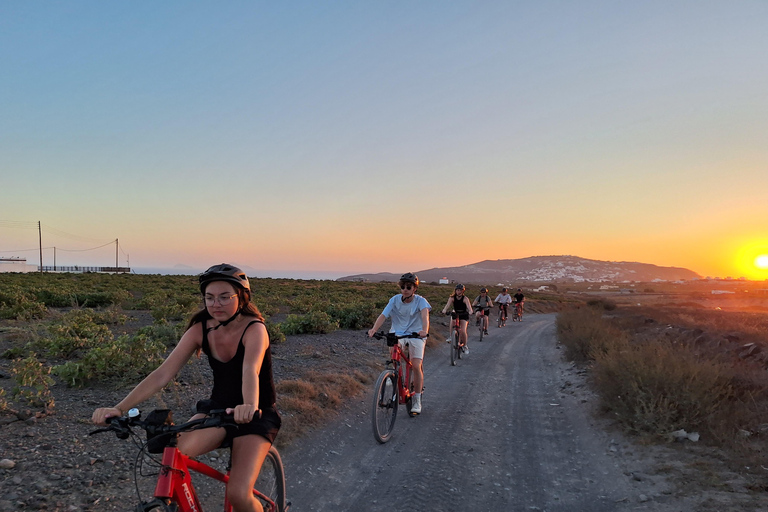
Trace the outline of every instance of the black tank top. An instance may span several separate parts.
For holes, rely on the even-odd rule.
[[[211,399],[217,406],[223,408],[234,407],[244,403],[242,388],[243,384],[242,379],[245,350],[243,339],[245,333],[252,324],[264,322],[254,320],[247,324],[239,341],[236,354],[228,362],[221,362],[212,356],[208,339],[207,320],[203,324],[203,330],[202,349],[208,358],[209,364],[213,372],[213,387]],[[258,377],[259,389],[259,409],[275,409],[276,395],[272,372],[271,351],[269,345],[266,350]]]
[[[461,298],[459,300],[458,296],[454,296],[453,308],[456,313],[463,313],[468,311],[467,306],[465,300],[465,295],[462,294]]]

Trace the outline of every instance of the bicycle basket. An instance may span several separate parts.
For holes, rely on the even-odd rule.
[[[172,438],[173,434],[160,432],[160,427],[167,425],[173,425],[172,412],[167,409],[154,410],[148,414],[146,421],[147,443],[147,451],[150,453],[162,453],[165,447],[168,446]]]
[[[396,334],[394,333],[387,333],[386,338],[386,340],[387,346],[392,347],[398,344],[398,339]]]

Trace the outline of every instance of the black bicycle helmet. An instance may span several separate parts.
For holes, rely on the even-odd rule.
[[[465,286],[462,284],[457,284],[455,287],[456,290],[465,290]]]
[[[414,274],[410,272],[409,272],[402,275],[399,280],[400,283],[411,283],[418,288],[419,284],[419,278]]]
[[[211,267],[199,276],[200,293],[205,293],[205,289],[210,282],[217,281],[227,281],[245,290],[250,293],[250,286],[249,281],[245,273],[241,269],[229,264],[222,263]]]
[[[488,289],[487,291],[487,288],[481,288],[480,292],[483,293],[487,293]]]

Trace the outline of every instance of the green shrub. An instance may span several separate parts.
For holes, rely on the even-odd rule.
[[[270,343],[277,344],[285,342],[286,338],[285,334],[283,332],[279,323],[274,323],[268,320],[264,323],[269,337]]]
[[[332,304],[325,310],[329,315],[338,322],[340,328],[345,329],[360,329],[372,326],[380,311],[373,303],[355,302],[344,304]]]
[[[54,400],[49,388],[55,383],[50,376],[51,368],[43,365],[34,353],[26,358],[15,360],[12,365],[11,371],[17,384],[12,391],[14,399],[19,400],[23,400],[32,406],[50,409],[54,406]]]
[[[75,309],[64,314],[47,328],[49,336],[36,341],[36,345],[46,352],[47,356],[68,358],[73,356],[76,351],[98,346],[112,340],[113,336],[110,330],[105,325],[96,323],[97,314],[87,309]]]
[[[47,312],[46,305],[37,300],[30,294],[18,286],[13,286],[0,290],[0,318],[7,319],[12,319],[24,321],[28,321],[35,318],[43,318]]]
[[[324,334],[332,332],[339,328],[338,321],[333,319],[330,315],[322,311],[312,311],[302,315],[289,315],[281,325],[282,332],[287,335],[304,334]]]
[[[162,320],[152,325],[143,327],[137,331],[137,335],[143,335],[168,347],[175,346],[183,335],[185,331],[185,324],[180,322],[173,323]]]
[[[54,367],[53,372],[71,387],[82,387],[91,382],[104,382],[127,383],[138,381],[159,366],[163,361],[166,348],[161,342],[154,340],[143,334],[134,336],[124,335],[101,346],[89,349],[80,360],[73,361]]]

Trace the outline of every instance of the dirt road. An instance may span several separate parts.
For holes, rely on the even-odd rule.
[[[562,359],[555,339],[554,314],[527,315],[522,323],[509,323],[501,329],[491,326],[490,335],[478,343],[477,328],[470,327],[470,354],[452,368],[447,345],[430,351],[425,358],[424,412],[411,419],[401,407],[390,443],[379,445],[373,437],[370,416],[370,395],[356,401],[337,423],[285,451],[284,456],[288,481],[288,497],[297,511],[444,511],[463,510],[486,511],[586,511],[673,510],[645,495],[639,481],[628,474],[609,435],[595,426],[581,395],[570,392],[577,372]]]

